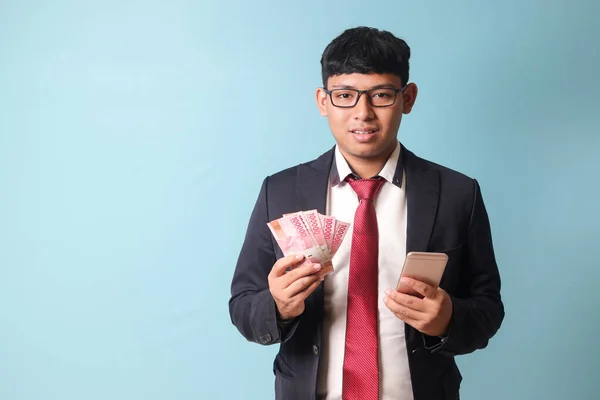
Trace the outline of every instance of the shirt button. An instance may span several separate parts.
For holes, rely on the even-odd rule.
[[[313,345],[313,352],[317,357],[319,354],[319,349],[317,345]]]

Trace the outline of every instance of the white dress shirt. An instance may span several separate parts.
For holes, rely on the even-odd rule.
[[[412,400],[413,398],[404,329],[404,323],[394,315],[383,302],[385,288],[396,288],[406,253],[406,229],[407,213],[405,174],[403,174],[401,188],[392,183],[400,154],[400,147],[399,143],[378,175],[386,180],[374,201],[379,231],[378,280],[379,359],[380,400]],[[323,335],[318,378],[318,399],[327,400],[341,400],[346,324],[350,253],[352,238],[352,225],[333,259],[334,271],[326,277],[324,284],[324,310]],[[335,152],[335,163],[331,173],[327,196],[327,214],[346,222],[352,223],[356,209],[359,203],[357,195],[349,184],[343,180],[352,171],[336,145]]]

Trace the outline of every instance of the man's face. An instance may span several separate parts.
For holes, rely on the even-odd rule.
[[[340,108],[332,104],[331,98],[321,87],[317,91],[317,104],[322,115],[328,118],[330,128],[341,152],[348,161],[356,160],[380,162],[386,159],[396,147],[397,135],[403,113],[408,114],[411,110],[417,95],[417,86],[410,83],[402,92],[398,92],[394,105],[383,107],[374,107],[367,99],[369,93],[363,93],[360,97],[358,102],[353,108]],[[392,74],[363,74],[354,73],[329,77],[327,84],[327,90],[342,89],[353,89],[364,90],[378,88],[401,89],[403,85],[399,77]],[[332,95],[335,105],[343,104],[349,97],[357,95],[341,92]],[[381,93],[373,92],[371,98],[376,104],[387,95]]]

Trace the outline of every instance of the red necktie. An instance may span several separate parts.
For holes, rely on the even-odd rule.
[[[350,260],[348,291],[347,318],[345,349],[343,369],[343,400],[379,400],[378,329],[378,232],[377,221],[373,201],[378,191],[385,181],[379,178],[356,180],[348,176],[347,180],[358,196],[360,202],[355,212]]]

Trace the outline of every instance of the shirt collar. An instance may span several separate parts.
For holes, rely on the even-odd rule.
[[[398,163],[401,163],[401,147],[399,142],[396,142],[396,147],[386,162],[383,168],[377,175],[383,178],[387,181],[401,187],[402,183],[402,175],[396,177]],[[331,168],[330,181],[331,186],[336,186],[349,175],[354,173],[336,145],[335,148],[335,154]]]

